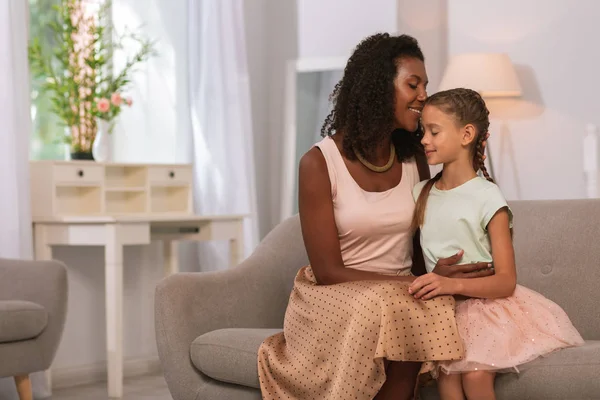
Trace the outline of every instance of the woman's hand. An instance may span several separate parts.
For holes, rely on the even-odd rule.
[[[457,265],[464,253],[462,250],[453,256],[447,258],[439,259],[433,271],[432,272],[443,277],[454,278],[471,278],[484,277],[494,275],[494,270],[491,263],[483,262],[472,264]]]
[[[459,280],[441,276],[435,273],[429,273],[415,279],[413,283],[409,287],[409,293],[413,295],[417,299],[429,300],[439,295],[450,295],[455,294],[458,290]]]

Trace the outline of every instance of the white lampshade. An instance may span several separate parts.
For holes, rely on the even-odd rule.
[[[454,56],[450,59],[439,87],[439,90],[445,90],[455,88],[467,88],[478,91],[482,97],[520,97],[522,91],[515,70],[511,61],[507,54],[501,53],[469,53]]]

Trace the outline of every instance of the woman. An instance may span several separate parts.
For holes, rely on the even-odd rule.
[[[423,361],[460,359],[464,354],[454,319],[454,298],[444,296],[425,302],[414,299],[408,292],[408,286],[414,279],[410,269],[424,270],[420,248],[410,227],[414,209],[412,189],[420,180],[429,179],[429,174],[417,133],[428,81],[422,53],[415,39],[405,35],[393,37],[387,34],[378,34],[361,41],[348,61],[343,78],[333,91],[334,108],[323,126],[323,139],[302,157],[299,169],[299,211],[303,236],[310,264],[297,274],[284,322],[284,332],[269,338],[260,346],[258,362],[263,399],[408,399],[412,397],[417,375]],[[487,264],[449,267],[460,260],[458,256],[440,261],[436,271],[442,275],[480,276],[490,274]]]

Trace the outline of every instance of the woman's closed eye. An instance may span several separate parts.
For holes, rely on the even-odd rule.
[[[418,86],[419,85],[414,84],[414,85],[409,83],[409,87],[413,89],[414,90],[416,90]]]

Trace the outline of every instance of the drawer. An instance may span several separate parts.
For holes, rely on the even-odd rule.
[[[192,183],[192,171],[191,167],[183,166],[154,166],[149,168],[148,173],[149,180],[151,184],[190,184]]]
[[[75,184],[79,183],[86,184],[101,184],[103,180],[103,167],[98,165],[90,165],[74,164],[72,165],[54,165],[53,168],[54,181],[58,184]]]

